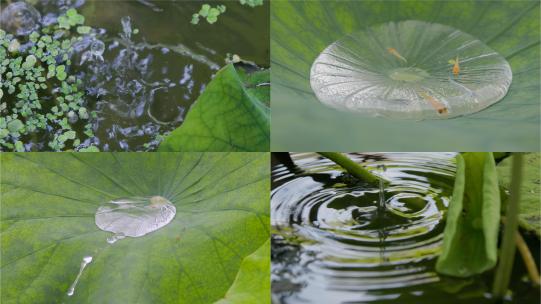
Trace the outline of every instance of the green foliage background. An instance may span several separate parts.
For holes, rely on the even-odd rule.
[[[272,116],[272,151],[375,151],[440,151],[444,150],[459,151],[536,151],[540,145],[540,16],[539,1],[365,1],[272,1],[271,7]],[[309,80],[310,67],[317,56],[325,47],[347,34],[375,24],[412,19],[445,24],[474,35],[504,56],[512,67],[513,81],[507,96],[496,104],[478,113],[453,119],[432,121],[402,121],[367,117],[357,114],[339,111],[326,107],[317,100],[310,87]]]
[[[521,197],[520,204],[519,223],[522,228],[534,232],[539,236],[541,236],[541,187],[540,183],[541,157],[540,153],[529,153],[524,156],[523,177],[523,181],[521,185]],[[507,190],[510,188],[511,178],[512,158],[510,157],[501,162],[498,166],[499,183]]]

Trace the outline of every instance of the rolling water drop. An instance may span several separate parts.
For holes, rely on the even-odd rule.
[[[83,272],[87,265],[91,263],[93,258],[91,257],[93,256],[85,256],[82,261],[81,263],[79,272],[74,281],[68,290],[67,293],[68,296],[72,296],[74,294],[76,286]]]
[[[171,222],[176,213],[176,208],[169,200],[161,196],[152,196],[148,197],[137,197],[121,198],[109,201],[100,206],[95,215],[95,224],[102,230],[114,233],[115,234],[107,238],[107,242],[111,244],[126,237],[140,237],[157,230],[165,226]]]
[[[420,120],[427,119],[445,119],[477,112],[501,100],[506,94],[512,81],[512,71],[505,58],[475,37],[452,27],[440,24],[411,20],[399,22],[391,22],[370,27],[350,34],[329,45],[315,60],[311,68],[310,81],[312,89],[319,100],[326,105],[343,110],[363,113],[370,116]]]

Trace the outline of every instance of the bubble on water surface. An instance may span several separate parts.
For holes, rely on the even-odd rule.
[[[18,36],[24,36],[28,35],[39,28],[40,26],[41,15],[33,6],[25,2],[13,2],[3,9],[0,14],[0,27],[8,32]]]
[[[391,22],[371,27],[348,35],[331,44],[320,54],[312,65],[310,79],[312,89],[321,102],[335,108],[364,113],[373,116],[381,116],[404,119],[438,119],[455,117],[479,111],[495,103],[504,97],[512,81],[512,74],[510,66],[504,58],[481,41],[471,35],[445,25],[412,20],[400,22]]]
[[[176,213],[176,208],[169,200],[161,196],[152,196],[150,197],[137,197],[121,198],[110,201],[100,206],[95,215],[95,222],[98,227],[105,231],[114,232],[113,236],[107,239],[107,243],[113,243],[120,239],[127,237],[140,237],[159,229],[170,223]]]
[[[76,286],[83,272],[87,265],[91,263],[93,258],[92,256],[85,256],[82,261],[80,267],[79,271],[74,281],[68,290],[67,293],[68,296],[72,296],[74,294]]]

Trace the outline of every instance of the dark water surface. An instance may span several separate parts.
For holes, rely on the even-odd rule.
[[[272,297],[274,303],[426,303],[490,303],[491,275],[474,277],[469,279],[455,279],[441,276],[435,272],[435,263],[441,250],[446,212],[453,187],[455,170],[454,153],[402,153],[348,154],[356,161],[364,164],[376,174],[391,181],[383,190],[384,210],[378,209],[380,198],[380,188],[354,180],[333,163],[312,153],[293,155],[296,166],[275,163],[272,168],[271,222],[272,226]],[[539,298],[532,289],[519,278],[524,272],[513,280],[513,303],[539,303]]]
[[[85,23],[97,29],[74,46],[73,63],[69,73],[83,80],[83,89],[88,110],[97,110],[98,117],[92,123],[96,137],[84,141],[81,147],[92,145],[99,147],[101,151],[154,151],[161,140],[159,135],[173,130],[181,125],[192,105],[218,70],[225,65],[228,54],[235,55],[260,67],[269,67],[269,3],[254,8],[242,5],[237,1],[203,1],[101,0],[36,0],[30,2],[41,15],[40,25],[46,25],[55,21],[58,16],[70,8],[76,8],[85,18]],[[226,12],[220,15],[216,24],[209,24],[203,18],[196,26],[190,23],[193,14],[198,12],[205,2],[215,7],[219,4],[226,5]],[[40,134],[33,144],[36,149],[48,149],[47,143],[51,134]],[[75,124],[74,129],[82,134],[84,126]]]
[[[203,20],[197,25],[190,24],[192,14],[197,13],[203,3],[199,1],[88,1],[81,9],[90,25],[104,28],[107,34],[105,61],[111,64],[101,73],[93,74],[99,84],[97,88],[107,90],[106,94],[97,98],[97,107],[101,113],[96,132],[101,150],[154,150],[158,141],[153,142],[157,133],[168,132],[181,125],[191,105],[202,92],[214,73],[225,64],[227,53],[239,55],[242,59],[254,62],[260,66],[269,66],[269,55],[268,4],[261,7],[252,8],[241,5],[237,2],[226,2],[227,9],[225,13],[219,16],[218,21],[212,25]],[[127,61],[122,63],[121,52],[126,49],[126,43],[117,37],[124,31],[120,19],[125,16],[130,16],[132,28],[139,30],[139,34],[131,36],[133,52]],[[214,6],[220,2],[211,1],[207,3]]]

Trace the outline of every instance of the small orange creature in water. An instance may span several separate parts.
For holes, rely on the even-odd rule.
[[[448,112],[448,110],[444,104],[439,101],[435,98],[431,96],[424,92],[419,92],[420,95],[431,104],[431,105],[438,113],[442,115],[446,115]]]
[[[452,72],[454,76],[458,76],[460,72],[459,59],[457,55],[456,58],[457,59],[451,60],[450,59],[449,63],[453,64]]]
[[[387,51],[394,56],[403,61],[406,63],[407,63],[407,60],[402,56],[400,54],[395,48],[387,48]]]

